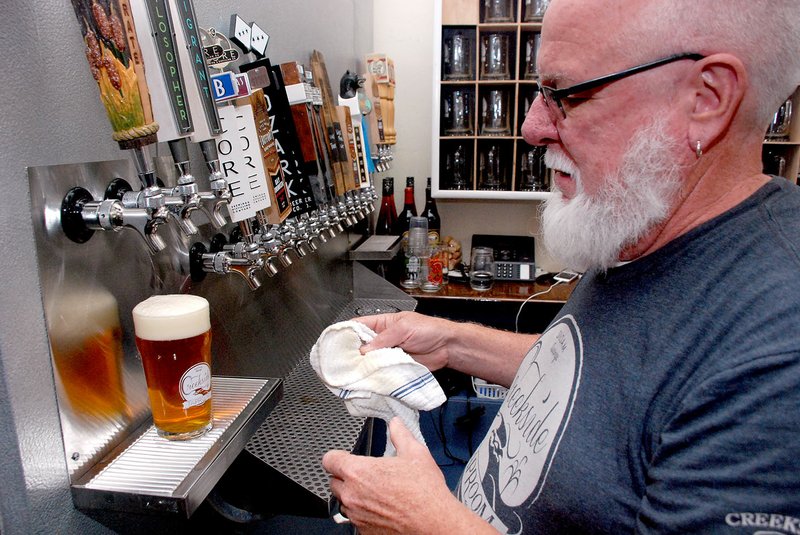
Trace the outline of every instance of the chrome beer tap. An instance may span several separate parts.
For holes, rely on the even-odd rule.
[[[328,239],[328,235],[321,222],[318,214],[315,212],[310,214],[305,214],[308,232],[309,241],[315,240],[323,244],[327,243]]]
[[[356,204],[355,198],[351,195],[345,194],[345,203],[347,211],[350,221],[353,221],[352,225],[363,219],[364,215]]]
[[[263,211],[257,212],[257,220],[259,224],[258,241],[260,245],[260,251],[263,261],[263,265],[264,269],[270,277],[276,275],[279,271],[278,263],[284,267],[288,267],[293,263],[287,252],[287,246],[280,240],[278,232],[278,227],[269,223]]]
[[[301,258],[306,256],[312,249],[306,240],[302,237],[298,231],[296,223],[294,220],[287,220],[281,226],[279,235],[282,242],[287,246],[292,248],[297,254]]]
[[[355,225],[357,221],[350,212],[346,202],[346,196],[340,196],[338,200],[337,209],[341,218],[344,222],[347,227]]]
[[[327,212],[328,218],[332,227],[332,229],[338,233],[344,232],[345,228],[342,223],[343,219],[337,208],[335,201],[328,205]]]
[[[366,207],[369,213],[374,212],[375,208],[375,201],[379,198],[375,192],[373,186],[368,186],[360,190],[360,195],[363,203]]]
[[[362,219],[368,215],[371,211],[372,207],[370,202],[368,202],[368,198],[364,195],[364,191],[360,189],[353,193],[355,200],[359,210],[363,214]]]
[[[182,232],[190,237],[199,231],[191,219],[191,213],[200,208],[201,200],[199,189],[194,178],[189,171],[189,158],[187,142],[183,137],[168,142],[174,163],[179,173],[176,187],[171,190],[167,190],[166,204],[174,216]]]
[[[105,200],[95,201],[90,192],[80,187],[72,188],[63,199],[61,209],[61,225],[66,235],[75,242],[84,243],[92,236],[95,230],[110,230],[117,231],[125,227],[134,229],[142,236],[153,255],[166,247],[162,237],[157,234],[158,227],[169,219],[170,215],[163,193],[156,183],[152,165],[145,151],[145,145],[132,149],[134,160],[143,189],[137,192],[131,192],[129,184],[122,179],[114,179],[107,189]]]
[[[316,217],[316,224],[319,229],[320,235],[326,234],[328,238],[333,238],[337,235],[337,231],[333,223],[330,218],[327,207],[322,206],[312,215],[312,219]]]
[[[293,219],[293,225],[295,234],[299,239],[297,244],[301,245],[304,243],[312,252],[317,251],[319,246],[315,236],[311,233],[307,216],[303,215]]]
[[[234,273],[240,275],[247,283],[251,290],[257,290],[262,284],[257,275],[264,268],[264,261],[252,227],[252,220],[248,219],[238,222],[242,233],[243,240],[234,244],[225,245],[222,251],[202,254],[202,267],[204,272],[223,274]]]
[[[156,181],[154,168],[146,146],[142,146],[131,150],[139,179],[144,189],[140,191],[139,201],[134,208],[144,209],[147,214],[146,221],[142,222],[140,217],[132,217],[136,230],[142,234],[152,251],[156,252],[165,248],[164,239],[156,234],[157,228],[162,224],[167,222],[170,216],[170,212],[166,206],[166,198]],[[123,195],[123,205],[125,205],[125,200]]]
[[[218,152],[216,146],[215,142],[213,139],[200,142],[200,148],[209,171],[210,192],[200,192],[200,208],[206,215],[214,228],[218,229],[223,227],[227,221],[225,217],[221,212],[222,208],[230,202],[232,195],[230,191],[226,180],[220,169]]]

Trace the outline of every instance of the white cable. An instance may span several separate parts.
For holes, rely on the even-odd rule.
[[[534,298],[548,293],[555,287],[563,283],[565,281],[556,281],[546,290],[541,291],[533,294],[528,297],[520,306],[516,316],[515,323],[515,333],[519,333],[519,327],[518,323],[522,309],[527,302]]]

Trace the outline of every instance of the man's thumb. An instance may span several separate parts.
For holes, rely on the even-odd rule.
[[[394,417],[389,423],[389,436],[399,456],[410,452],[414,448],[421,444],[420,443],[402,421],[399,417]]]
[[[398,338],[398,334],[392,329],[388,329],[379,333],[368,343],[361,346],[360,350],[361,354],[366,354],[367,352],[379,349],[396,347],[403,339]]]

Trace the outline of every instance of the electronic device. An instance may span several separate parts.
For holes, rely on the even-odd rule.
[[[579,277],[579,273],[574,272],[569,270],[562,270],[553,276],[553,281],[557,283],[568,283],[573,281]]]
[[[536,278],[535,259],[535,241],[533,237],[525,236],[495,235],[476,234],[472,236],[471,247],[490,247],[494,250],[495,270],[495,280],[502,281],[532,281]]]

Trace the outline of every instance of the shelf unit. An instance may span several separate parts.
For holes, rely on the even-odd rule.
[[[475,199],[545,199],[551,194],[546,191],[520,191],[522,156],[534,149],[523,140],[520,131],[528,107],[535,95],[535,81],[525,75],[528,41],[540,32],[541,22],[523,22],[527,0],[511,0],[514,22],[484,22],[482,13],[486,0],[436,0],[434,15],[434,90],[433,100],[435,108],[432,131],[433,146],[432,193],[436,198]],[[508,79],[487,79],[481,72],[481,40],[490,35],[504,36],[508,41]],[[443,50],[445,40],[451,40],[458,32],[469,40],[471,74],[467,79],[446,80]],[[490,97],[504,100],[508,118],[508,132],[500,135],[487,135],[483,130],[482,112]],[[445,108],[452,100],[454,91],[467,95],[469,131],[458,135],[446,131],[448,124]],[[499,154],[499,166],[501,178],[501,190],[484,190],[480,171],[482,155],[486,163],[493,146]],[[467,163],[466,190],[452,190],[452,174],[448,170],[448,161],[459,147]]]
[[[789,128],[789,137],[785,140],[777,140],[765,139],[762,152],[762,160],[765,172],[772,174],[778,174],[778,164],[775,158],[783,158],[785,165],[785,172],[783,176],[795,183],[800,183],[798,174],[800,173],[800,119],[800,87],[791,96],[793,115]]]
[[[535,95],[535,81],[524,76],[528,37],[541,31],[541,22],[524,22],[525,9],[531,0],[512,0],[513,6],[514,22],[486,22],[482,19],[484,3],[491,0],[435,0],[434,16],[433,85],[433,100],[435,109],[432,122],[432,195],[437,198],[502,200],[545,199],[551,195],[546,191],[527,192],[518,190],[522,155],[532,149],[521,137],[521,128],[527,108]],[[784,176],[793,182],[798,182],[800,167],[800,88],[792,97],[794,118],[791,122],[788,140],[764,140],[762,153],[765,172],[775,174],[783,161]],[[510,79],[500,80],[482,79],[480,70],[481,62],[481,40],[483,36],[498,33],[508,35]],[[504,89],[509,93],[509,135],[481,135],[481,113],[484,97],[493,89]],[[458,32],[470,39],[470,62],[472,69],[469,77],[457,80],[445,80],[444,43]],[[480,155],[493,145],[497,145],[504,155],[505,189],[500,191],[480,190]],[[470,131],[459,135],[444,132],[447,125],[444,109],[454,91],[461,91],[468,96]],[[451,190],[451,173],[447,170],[448,160],[459,146],[467,161],[467,190]]]

